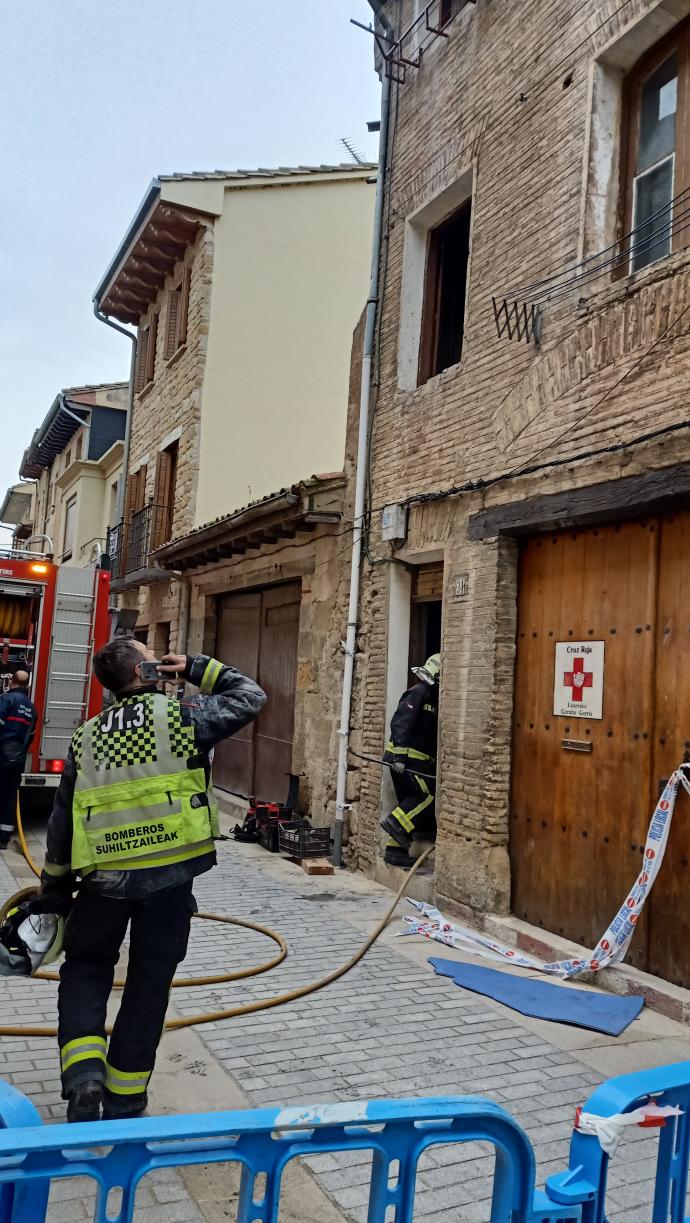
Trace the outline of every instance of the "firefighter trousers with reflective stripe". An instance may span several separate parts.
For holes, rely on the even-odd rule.
[[[61,969],[58,1002],[63,1099],[83,1080],[97,1079],[105,1083],[107,1104],[124,1109],[137,1108],[137,1097],[144,1100],[163,1026],[171,982],[177,967],[186,954],[191,918],[195,908],[191,879],[176,887],[162,890],[138,899],[114,899],[81,887],[66,924],[64,944],[65,960]],[[106,1048],[106,1009],[121,948],[129,925],[129,949],[126,982],[110,1041]]]
[[[399,774],[392,772],[391,775],[398,803],[388,818],[396,821],[408,839],[434,840],[436,835],[435,802],[435,782],[410,772]]]
[[[23,770],[23,763],[8,765],[0,763],[0,840],[7,840],[16,829],[16,812],[17,796],[21,785]]]

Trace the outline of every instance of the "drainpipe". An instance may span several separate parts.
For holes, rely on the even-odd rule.
[[[97,301],[94,297],[94,314],[97,320],[117,331],[128,338],[132,345],[124,443],[123,464],[123,470],[118,491],[116,514],[116,523],[122,522],[124,514],[125,494],[129,463],[131,435],[131,425],[133,412],[135,377],[135,370],[137,350],[137,334],[126,329],[101,312]]]
[[[372,360],[374,351],[376,311],[379,286],[379,269],[383,222],[384,186],[386,176],[390,103],[390,81],[384,72],[382,83],[380,140],[369,293],[367,302],[361,376],[359,424],[356,470],[353,541],[346,639],[344,643],[344,669],[339,732],[333,861],[336,866],[341,866],[347,782],[349,735],[360,586],[360,574],[365,496],[366,461],[369,425]],[[390,27],[383,14],[379,0],[369,0],[385,32],[389,33]]]
[[[189,627],[191,598],[191,583],[189,578],[181,576],[178,579],[181,584],[178,608],[178,616],[176,636],[176,652],[187,654],[187,643]]]

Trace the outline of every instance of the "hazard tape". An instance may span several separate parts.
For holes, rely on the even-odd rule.
[[[498,957],[520,967],[540,971],[563,978],[573,978],[585,973],[598,971],[623,960],[633,937],[647,898],[660,869],[665,853],[678,791],[680,784],[690,795],[690,780],[686,772],[690,765],[682,764],[670,777],[657,804],[647,831],[641,869],[628,895],[594,949],[586,959],[573,958],[546,963],[508,947],[478,932],[451,922],[434,906],[407,898],[422,915],[420,919],[409,915],[402,919],[406,925],[401,935],[419,935],[451,947],[471,946],[489,958]]]

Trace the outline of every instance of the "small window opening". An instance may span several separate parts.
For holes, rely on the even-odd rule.
[[[460,361],[463,347],[467,282],[470,246],[471,218],[471,201],[467,201],[461,208],[440,225],[429,232],[428,241],[420,356],[419,385]]]

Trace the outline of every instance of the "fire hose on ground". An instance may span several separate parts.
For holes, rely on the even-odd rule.
[[[342,978],[361,961],[385,929],[409,884],[410,879],[436,848],[432,846],[419,856],[410,870],[406,872],[399,888],[389,908],[362,945],[345,963],[320,979],[269,998],[210,1012],[206,1012],[166,1021],[164,1030],[176,1030],[229,1019],[277,1007],[310,995]],[[205,912],[197,912],[194,916],[201,920],[217,922],[255,931],[267,937],[277,944],[280,950],[274,958],[258,966],[227,973],[197,977],[174,978],[172,987],[196,987],[225,984],[263,974],[278,966],[288,954],[288,945],[282,935],[269,927],[243,919]],[[41,1037],[56,1037],[57,1027],[49,1025],[0,1025],[0,1036]],[[24,858],[36,877],[40,877],[40,872],[32,858],[27,844],[18,802],[17,807],[17,831]],[[59,973],[38,970],[34,975],[35,979],[59,981]],[[124,985],[124,980],[116,979],[113,986],[121,989]]]

